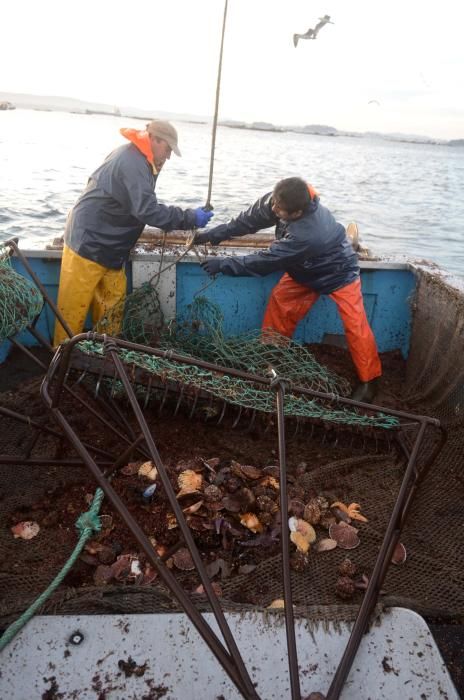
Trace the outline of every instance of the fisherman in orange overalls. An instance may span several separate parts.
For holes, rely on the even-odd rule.
[[[180,157],[177,131],[168,121],[152,120],[144,130],[120,129],[121,134],[130,142],[114,150],[90,177],[85,190],[69,214],[66,225],[57,306],[75,335],[81,332],[90,307],[94,324],[125,297],[126,289],[125,264],[133,247],[147,224],[167,231],[178,229],[186,230],[205,227],[213,213],[200,207],[183,210],[179,207],[160,204],[157,200],[155,188],[159,173],[173,152]],[[68,337],[58,320],[55,327],[54,346]],[[119,328],[108,328],[109,333],[117,333]]]
[[[370,403],[376,394],[378,380],[382,371],[374,336],[367,320],[362,297],[359,266],[356,254],[346,234],[345,229],[321,203],[315,190],[302,179],[293,177],[279,181],[272,192],[267,194],[227,224],[220,225],[196,235],[195,243],[210,243],[217,245],[224,240],[252,233],[276,225],[276,239],[267,250],[240,257],[219,257],[209,258],[201,264],[210,277],[220,273],[233,276],[263,276],[280,270],[285,273],[273,289],[263,318],[262,330],[271,329],[291,338],[297,326],[321,294],[329,296],[336,304],[344,327],[348,346],[360,381],[350,397],[356,400]]]

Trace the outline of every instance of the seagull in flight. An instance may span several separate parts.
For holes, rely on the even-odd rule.
[[[325,25],[329,23],[334,24],[330,19],[330,15],[325,15],[320,18],[318,22],[314,28],[309,28],[305,34],[293,34],[293,40],[294,46],[297,47],[299,39],[316,39],[318,33]]]

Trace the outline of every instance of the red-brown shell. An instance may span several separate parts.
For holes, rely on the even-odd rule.
[[[332,524],[329,528],[329,532],[330,538],[335,540],[340,548],[345,549],[354,549],[361,543],[357,534],[357,529],[343,522],[336,524]]]
[[[391,560],[393,564],[400,565],[406,561],[407,555],[406,549],[404,545],[400,542],[398,542],[393,553]]]
[[[355,586],[354,582],[350,577],[342,576],[338,578],[336,585],[336,592],[337,596],[345,600],[349,600],[353,595],[355,591]]]
[[[354,577],[357,571],[356,565],[348,558],[345,558],[339,566],[339,572],[341,576],[346,576],[352,578]]]
[[[303,517],[309,524],[315,525],[319,523],[321,518],[321,510],[319,505],[316,499],[311,499],[306,505],[304,510]]]
[[[173,563],[179,570],[186,571],[194,570],[195,566],[192,557],[188,548],[181,548],[172,555]]]
[[[338,543],[334,540],[330,538],[325,538],[317,542],[314,548],[318,552],[323,552],[332,550],[336,548]]]

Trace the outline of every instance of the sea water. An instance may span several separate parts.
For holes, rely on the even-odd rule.
[[[290,132],[265,132],[220,126],[217,131],[212,196],[215,213],[214,223],[224,223],[271,189],[280,178],[300,175],[318,190],[322,201],[344,225],[353,220],[358,223],[363,243],[374,253],[430,260],[454,275],[464,278],[464,148],[388,141],[377,138],[336,137],[307,135]],[[0,241],[18,235],[22,247],[37,247],[62,234],[67,213],[85,186],[88,177],[101,163],[107,154],[125,141],[118,132],[122,126],[144,128],[144,121],[114,116],[76,114],[18,109],[0,113]],[[182,157],[172,156],[158,179],[157,194],[159,201],[185,208],[203,205],[207,198],[211,142],[211,125],[176,121]]]

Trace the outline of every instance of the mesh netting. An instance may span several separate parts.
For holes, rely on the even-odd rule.
[[[97,323],[94,330],[100,333],[109,333],[134,343],[176,350],[180,353],[224,366],[257,374],[264,376],[271,366],[277,373],[305,387],[346,396],[350,388],[348,381],[323,368],[306,349],[274,331],[266,331],[264,337],[258,330],[235,337],[226,337],[223,329],[224,317],[219,306],[202,296],[197,297],[184,311],[181,317],[165,325],[156,288],[146,283],[110,309],[102,320]]]
[[[9,257],[0,248],[0,342],[21,331],[33,321],[40,312],[43,306],[43,299],[39,291],[32,282],[13,270]]]
[[[199,297],[186,308],[182,316],[168,326],[160,337],[159,346],[166,349],[172,348],[181,353],[223,366],[263,376],[272,368],[279,375],[303,387],[346,396],[350,389],[350,385],[344,378],[337,375],[321,365],[307,349],[274,331],[267,330],[264,334],[259,331],[254,331],[237,336],[226,337],[223,330],[224,318],[219,306],[209,301],[204,297]]]
[[[271,368],[281,377],[302,387],[343,396],[348,394],[350,386],[347,381],[321,365],[308,350],[275,332],[267,331],[263,334],[257,331],[233,337],[226,337],[223,330],[223,315],[219,307],[203,297],[199,297],[184,310],[182,317],[164,327],[157,326],[156,346],[167,351],[174,350],[180,354],[265,377]],[[252,382],[211,371],[192,365],[181,364],[167,358],[160,358],[139,352],[122,350],[121,356],[126,364],[138,367],[152,374],[182,385],[192,392],[201,390],[216,398],[233,405],[269,414],[275,412],[275,397],[273,393]],[[284,411],[287,416],[317,419],[361,427],[378,427],[387,429],[398,425],[398,421],[393,417],[382,414],[371,416],[287,392],[285,398]],[[99,345],[91,342],[80,343],[80,348],[85,352],[102,355],[104,349]],[[150,322],[150,315],[144,311],[139,320],[144,316],[145,328]],[[152,328],[161,317],[155,313]],[[113,323],[115,316],[110,316],[105,323]],[[155,290],[150,286],[153,299],[157,298]],[[137,324],[128,322],[132,332]],[[138,339],[132,335],[129,339],[134,342]],[[131,304],[132,309],[139,304]],[[102,323],[97,327],[102,331]],[[122,327],[126,328],[125,320]]]
[[[95,330],[100,333],[104,333],[123,338],[132,342],[152,346],[157,343],[164,324],[164,320],[156,288],[147,282],[110,309],[103,318],[95,325]]]
[[[401,539],[408,553],[404,566],[390,566],[381,600],[391,605],[407,605],[426,615],[464,616],[464,543],[458,532],[464,519],[462,460],[464,450],[462,330],[464,326],[464,311],[450,289],[423,276],[417,291],[411,348],[405,386],[400,384],[397,403],[417,413],[438,416],[448,431],[448,442],[418,490]],[[335,593],[338,565],[347,553],[361,571],[370,574],[404,473],[404,464],[395,452],[371,450],[370,446],[330,446],[306,434],[287,443],[289,474],[298,474],[306,495],[312,491],[329,495],[345,502],[358,501],[370,522],[360,525],[360,546],[349,553],[338,549],[317,555],[310,552],[309,565],[304,571],[291,571],[295,605],[327,619],[350,619],[363,597],[359,591],[351,604],[341,604]],[[0,467],[0,484],[4,494],[0,514],[0,622],[11,621],[47,586],[71,552],[76,540],[73,528],[60,521],[42,528],[45,538],[20,543],[10,536],[11,512],[31,514],[38,501],[53,499],[49,492],[81,480],[90,493],[95,488],[85,469]],[[268,464],[263,455],[269,454],[270,433],[260,436],[233,431],[228,426],[212,428],[206,424],[177,417],[162,418],[154,407],[145,413],[164,461],[177,479],[176,463],[194,456],[233,458],[244,464]],[[175,610],[177,606],[165,589],[156,582],[149,586],[76,587],[75,581],[67,581],[46,608],[49,612],[141,612]],[[236,609],[246,606],[263,607],[283,594],[278,550],[269,549],[252,571],[222,579],[223,604]],[[0,452],[19,454],[30,438],[29,428],[4,418]],[[2,397],[2,403],[31,412],[40,410],[37,384],[14,396]],[[56,439],[41,437],[32,453],[52,456],[70,448]],[[93,423],[75,414],[87,435]],[[436,323],[440,325],[441,338],[437,340]],[[75,521],[81,511],[71,514]],[[102,512],[109,512],[107,502]]]

